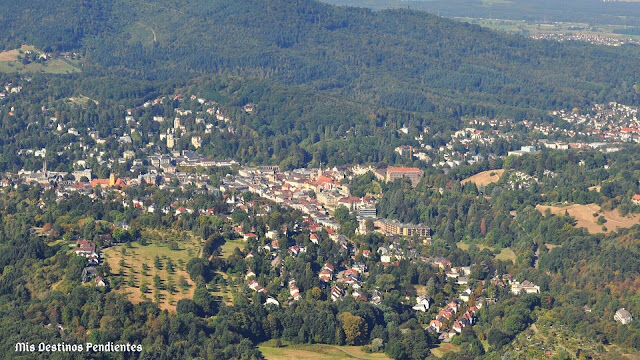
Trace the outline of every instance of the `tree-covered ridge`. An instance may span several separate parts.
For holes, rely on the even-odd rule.
[[[46,6],[27,12],[18,5],[12,5],[22,21],[34,25],[30,30],[13,26],[13,22],[5,22],[4,29],[17,35],[4,41],[5,45],[16,46],[25,41],[44,47],[56,44],[46,32],[36,31],[46,26],[37,21],[44,11],[55,23],[66,24],[77,18],[92,25],[81,26],[87,34],[57,36],[55,40],[62,43],[58,49],[84,47],[88,65],[99,65],[101,69],[126,70],[129,75],[151,79],[198,76],[209,72],[270,79],[289,84],[310,84],[317,90],[334,92],[358,101],[376,103],[388,107],[421,112],[441,111],[457,115],[527,112],[529,108],[546,109],[577,106],[594,99],[611,99],[632,104],[638,102],[631,87],[636,81],[636,48],[611,49],[584,45],[533,41],[519,37],[500,34],[473,25],[463,24],[424,13],[406,10],[372,11],[363,9],[334,7],[313,1],[200,1],[177,4],[163,2],[127,4],[113,0],[100,5],[85,5],[73,18],[66,15],[77,4],[66,1],[52,9]]]

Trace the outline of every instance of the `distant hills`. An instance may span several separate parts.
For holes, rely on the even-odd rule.
[[[376,10],[392,8],[408,8],[426,11],[449,17],[504,18],[508,19],[547,22],[559,21],[564,22],[584,22],[595,25],[609,24],[633,26],[640,26],[640,3],[634,0],[622,1],[608,0],[487,0],[323,0],[324,2],[336,5],[345,5],[371,8]]]
[[[13,49],[26,42],[42,49],[57,50],[82,49],[85,61],[85,74],[109,74],[151,80],[182,79],[219,74],[274,81],[282,84],[306,86],[314,91],[347,97],[353,101],[415,112],[443,112],[456,116],[467,114],[530,116],[536,111],[581,105],[590,100],[614,99],[626,103],[638,103],[638,98],[632,88],[640,74],[639,51],[636,47],[614,48],[536,41],[499,33],[421,12],[403,9],[375,12],[367,9],[332,6],[311,0],[252,0],[136,1],[108,0],[97,2],[74,0],[17,2],[2,0],[0,4],[11,15],[0,18],[1,45]]]

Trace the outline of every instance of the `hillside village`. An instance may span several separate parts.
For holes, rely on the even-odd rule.
[[[32,159],[31,164],[41,164],[41,169],[24,169],[4,174],[0,186],[7,191],[26,185],[40,186],[43,191],[53,191],[57,202],[66,201],[78,195],[89,197],[92,202],[114,203],[133,212],[133,219],[144,214],[157,214],[178,221],[183,217],[221,219],[233,241],[242,241],[232,256],[243,260],[240,274],[226,281],[240,290],[233,295],[254,299],[253,294],[260,294],[264,307],[285,307],[309,297],[325,298],[335,303],[349,298],[381,307],[389,293],[387,286],[380,278],[407,263],[426,265],[452,288],[446,295],[431,296],[416,289],[403,289],[402,303],[414,311],[421,325],[442,342],[447,343],[478,322],[478,312],[497,303],[496,291],[515,296],[541,293],[540,286],[524,278],[516,280],[510,274],[495,272],[484,278],[477,278],[471,269],[481,264],[456,265],[447,258],[424,252],[433,242],[431,228],[423,224],[403,223],[395,219],[380,217],[376,207],[381,194],[353,195],[348,184],[355,177],[371,173],[378,182],[390,183],[399,180],[414,188],[420,183],[425,171],[415,166],[364,165],[282,169],[277,165],[248,166],[229,158],[217,159],[202,152],[208,134],[216,132],[233,134],[236,128],[231,113],[239,111],[250,114],[259,112],[259,104],[247,104],[238,109],[229,110],[213,101],[193,95],[174,94],[155,98],[123,112],[122,121],[125,130],[104,134],[99,130],[79,127],[70,119],[59,119],[47,109],[42,108],[44,127],[70,143],[57,156],[73,155],[73,171],[58,171],[47,168],[48,148],[21,149],[17,155]],[[598,149],[604,152],[616,152],[622,143],[640,141],[635,108],[612,103],[594,106],[591,113],[557,111],[550,114],[574,126],[571,130],[552,125],[535,124],[526,120],[466,119],[466,127],[451,134],[449,142],[437,148],[423,142],[428,129],[394,151],[408,163],[447,171],[462,166],[539,153],[541,148],[553,150]],[[122,246],[121,240],[135,238],[128,221],[113,221],[98,241],[77,236],[65,240],[76,255],[87,259],[87,265],[82,271],[81,282],[103,288],[111,288],[114,278],[97,270],[104,265],[104,249]],[[298,214],[300,220],[291,227],[271,225],[262,230],[248,226],[248,219],[265,217],[277,210]],[[329,259],[319,268],[311,268],[313,279],[303,277],[291,264],[319,252]],[[506,185],[512,189],[528,189],[542,180],[520,171],[510,171],[506,177]],[[20,94],[30,81],[19,84],[5,84],[4,102]],[[220,203],[204,206],[185,194],[200,194],[220,199]],[[346,232],[345,220],[337,218],[336,213],[345,212],[352,215],[353,232]],[[40,236],[55,238],[62,235],[50,228],[34,229]],[[624,323],[631,323],[631,313],[620,311],[615,320]],[[358,237],[379,236],[379,243],[364,245]],[[543,178],[555,178],[556,172],[544,169]],[[156,202],[155,192],[167,197],[162,203]],[[215,251],[207,260],[221,258],[220,251]],[[409,129],[400,129],[410,140]],[[532,140],[531,135],[548,138]],[[48,206],[43,198],[40,207]],[[586,139],[569,142],[571,138]]]

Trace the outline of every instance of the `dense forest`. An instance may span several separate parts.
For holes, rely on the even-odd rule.
[[[5,36],[1,43],[8,49],[26,43],[58,51],[78,49],[86,56],[85,72],[109,73],[112,69],[132,77],[151,79],[195,77],[212,73],[269,79],[286,84],[308,84],[316,91],[346,96],[355,101],[376,104],[391,108],[422,112],[444,112],[455,116],[479,114],[520,114],[531,117],[540,117],[536,109],[571,108],[592,101],[614,100],[631,105],[639,101],[632,87],[637,81],[637,48],[592,47],[585,44],[536,41],[494,32],[480,27],[441,18],[421,12],[405,10],[372,11],[363,9],[334,7],[313,1],[196,1],[178,5],[165,2],[127,4],[114,0],[100,3],[65,1],[53,5],[35,6],[34,2],[25,3],[7,2],[8,11],[19,16],[3,18],[0,27]],[[58,30],[48,31],[54,23]]]

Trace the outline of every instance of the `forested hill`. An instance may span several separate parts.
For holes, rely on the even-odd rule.
[[[494,32],[475,26],[441,18],[426,13],[406,10],[373,11],[359,8],[334,7],[311,0],[203,0],[187,1],[61,0],[53,3],[40,0],[21,2],[2,0],[0,4],[12,15],[0,18],[1,43],[6,47],[14,47],[24,42],[55,50],[83,49],[88,68],[100,72],[111,72],[149,79],[187,78],[210,74],[238,75],[269,79],[287,84],[306,84],[320,90],[348,96],[352,99],[410,111],[445,111],[453,115],[481,113],[494,116],[496,109],[512,113],[526,109],[544,109],[578,106],[589,100],[614,100],[635,105],[639,99],[633,88],[640,73],[637,48],[609,48],[575,44],[540,42]]]

